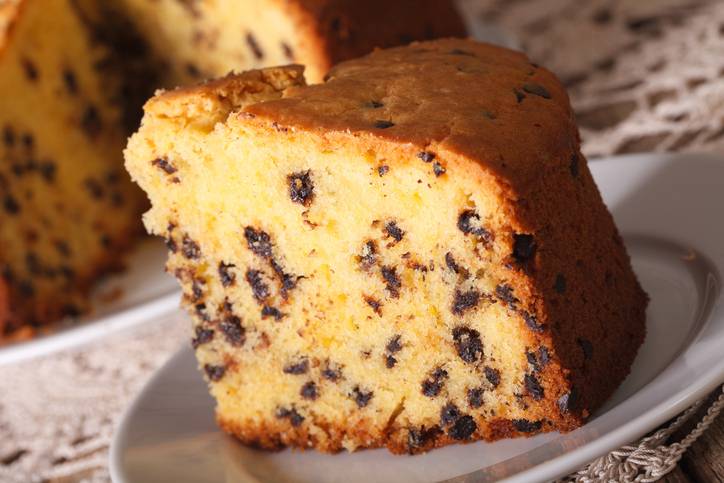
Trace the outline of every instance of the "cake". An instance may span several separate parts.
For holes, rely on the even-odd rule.
[[[37,327],[67,315],[77,315],[88,309],[87,294],[96,278],[123,265],[123,256],[140,230],[139,220],[145,201],[142,193],[132,186],[123,167],[122,152],[127,137],[139,123],[142,103],[157,87],[182,85],[203,77],[223,75],[232,70],[287,62],[291,59],[307,64],[310,80],[320,80],[332,62],[366,53],[376,46],[393,45],[413,39],[463,33],[463,25],[450,0],[352,2],[339,0],[197,1],[157,0],[12,0],[0,4],[0,203],[0,341],[27,337]]]
[[[152,201],[143,221],[150,232],[166,239],[170,254],[167,267],[183,285],[183,303],[193,318],[193,348],[215,400],[218,425],[247,444],[270,449],[291,446],[331,452],[383,446],[396,453],[417,453],[447,444],[571,430],[579,426],[607,399],[627,375],[644,336],[647,297],[637,282],[623,243],[579,149],[579,137],[565,90],[552,74],[517,52],[467,40],[445,39],[384,50],[333,67],[324,84],[305,86],[299,66],[252,71],[192,87],[160,93],[146,103],[143,123],[125,150],[126,168]]]
[[[196,82],[200,79],[224,75],[230,71],[295,62],[306,66],[306,76],[311,83],[320,81],[332,65],[340,61],[366,54],[375,48],[404,44],[417,40],[466,34],[464,25],[451,0],[253,0],[184,1],[174,0],[111,0],[106,7],[115,11],[115,15],[104,15],[103,20],[111,17],[128,18],[146,40],[150,49],[163,64],[166,85],[173,86]]]
[[[93,281],[106,272],[120,267],[120,256],[142,228],[138,219],[145,206],[144,197],[131,182],[123,167],[122,149],[125,145],[124,112],[117,106],[123,84],[106,79],[116,71],[105,66],[114,53],[89,36],[75,11],[69,8],[65,0],[5,2],[0,8],[0,79],[0,340],[27,337],[42,323],[69,315],[76,315],[87,308],[86,294]]]

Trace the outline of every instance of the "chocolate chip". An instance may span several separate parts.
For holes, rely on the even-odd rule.
[[[518,103],[521,103],[525,98],[526,97],[524,93],[517,89],[513,89],[513,92]]]
[[[288,60],[293,61],[294,59],[294,54],[293,50],[290,45],[285,42],[281,42],[281,47],[283,52],[285,56]]]
[[[258,60],[262,60],[264,58],[264,54],[259,45],[256,39],[252,33],[248,32],[246,35],[246,41],[255,58]]]
[[[551,99],[551,95],[542,85],[533,83],[528,83],[523,85],[523,90],[527,93],[535,95],[541,97],[545,99]]]
[[[579,397],[578,390],[574,387],[569,392],[562,395],[557,401],[558,408],[561,414],[566,414],[576,409]]]
[[[378,129],[386,129],[394,126],[395,125],[393,122],[386,120],[378,120],[374,122],[374,127]]]
[[[386,346],[386,350],[391,354],[398,352],[402,349],[402,346],[400,342],[401,337],[402,336],[398,334],[391,338],[388,342]]]
[[[304,277],[299,277],[292,274],[285,273],[282,267],[276,260],[272,259],[271,264],[272,268],[279,278],[281,282],[281,294],[284,299],[286,299],[289,291],[295,288],[298,280]]]
[[[284,316],[284,314],[276,308],[265,304],[262,308],[261,313],[262,319],[265,319],[272,316],[275,320],[281,320]]]
[[[287,176],[287,179],[289,187],[289,194],[292,201],[307,206],[311,203],[314,196],[314,187],[310,175],[310,170],[293,173]]]
[[[516,430],[520,432],[529,433],[537,431],[541,429],[542,425],[542,421],[531,421],[524,419],[513,419],[511,422]]]
[[[474,289],[469,290],[465,292],[455,289],[454,298],[452,306],[452,310],[453,314],[460,316],[462,315],[468,310],[477,306],[481,297],[479,292]]]
[[[540,333],[544,331],[544,326],[538,322],[537,317],[529,312],[521,309],[520,313],[524,320],[526,324],[532,331]]]
[[[482,388],[473,388],[468,390],[467,395],[468,399],[468,403],[471,408],[478,408],[482,406],[484,401],[483,399],[484,391]]]
[[[4,144],[8,147],[10,147],[14,146],[15,142],[15,135],[13,130],[11,126],[7,125],[3,128],[3,140]]]
[[[184,256],[188,259],[194,260],[200,258],[201,255],[200,246],[193,240],[188,235],[184,235],[182,242],[182,252]]]
[[[482,115],[483,113],[483,116],[490,120],[494,120],[498,117],[492,112],[487,110],[483,110]]]
[[[413,449],[421,447],[425,444],[428,439],[426,432],[422,430],[410,429],[408,433],[408,438],[407,445],[408,443],[408,448]]]
[[[458,326],[453,329],[452,333],[455,346],[458,354],[462,360],[468,363],[475,363],[483,357],[483,345],[478,331],[464,326]]]
[[[250,269],[246,271],[246,279],[248,283],[252,289],[254,296],[257,300],[261,301],[269,297],[270,293],[269,287],[265,281],[264,282],[263,274],[260,270]]]
[[[577,178],[579,174],[579,157],[577,153],[573,153],[570,158],[570,162],[569,167],[571,175],[575,178]]]
[[[362,408],[367,406],[374,395],[373,391],[367,391],[362,389],[358,386],[354,386],[351,396],[354,400],[359,408]]]
[[[342,375],[341,368],[333,364],[328,361],[326,366],[321,372],[322,377],[330,381],[335,382],[340,379]]]
[[[385,224],[384,230],[388,236],[392,238],[397,242],[401,241],[404,236],[405,232],[396,225],[398,224],[394,221],[390,221]]]
[[[25,256],[25,263],[28,270],[31,274],[36,275],[40,274],[42,270],[41,264],[37,256],[34,252],[28,252]]]
[[[198,325],[195,329],[195,337],[192,339],[191,344],[194,349],[198,348],[201,345],[209,342],[213,339],[214,335],[214,330],[204,328]]]
[[[542,369],[544,367],[550,362],[550,355],[548,349],[544,346],[540,346],[538,352],[538,360]]]
[[[438,162],[434,162],[433,165],[433,171],[436,177],[440,176],[446,172],[446,169]]]
[[[34,146],[35,142],[33,135],[29,133],[26,133],[22,135],[21,140],[24,147],[29,150],[32,150]]]
[[[288,409],[286,408],[279,408],[276,412],[276,417],[280,419],[289,419],[290,423],[293,427],[298,427],[304,421],[304,417],[297,412],[295,408]]]
[[[527,360],[532,367],[535,372],[539,372],[548,364],[550,360],[550,356],[548,350],[545,346],[540,346],[537,352],[526,351],[526,356]]]
[[[472,53],[458,48],[456,48],[448,52],[449,54],[454,55],[458,55],[475,57],[475,54]]]
[[[506,304],[514,309],[519,300],[513,295],[513,289],[510,285],[506,284],[500,284],[496,286],[495,291],[497,297]]]
[[[514,234],[513,252],[513,256],[518,263],[523,264],[534,257],[536,250],[536,245],[534,237],[529,234]]]
[[[199,303],[194,306],[194,309],[198,317],[205,321],[209,321],[209,316],[206,310],[207,308],[205,304],[203,303]]]
[[[428,397],[434,397],[438,395],[444,385],[445,380],[448,378],[448,372],[441,368],[436,368],[428,378],[422,382],[421,387],[422,394]]]
[[[57,251],[60,255],[64,257],[68,257],[71,255],[71,251],[70,247],[66,241],[62,240],[57,240],[54,242],[54,246]]]
[[[377,247],[375,242],[371,240],[367,240],[364,245],[361,254],[358,258],[360,265],[361,263],[362,268],[366,270],[372,267],[376,263],[377,257]]]
[[[86,107],[81,119],[81,127],[90,138],[96,138],[100,133],[103,127],[101,118],[96,107],[91,105]]]
[[[210,380],[215,382],[220,380],[224,375],[226,371],[226,366],[221,365],[204,364],[204,370]]]
[[[396,365],[397,361],[397,360],[394,356],[390,355],[386,355],[385,358],[385,364],[387,368],[392,368]]]
[[[375,100],[371,100],[363,104],[363,107],[374,109],[376,109],[384,107],[384,103]]]
[[[382,315],[381,306],[382,308],[382,303],[378,300],[374,298],[365,295],[364,299],[366,303],[370,306],[377,315],[381,316]]]
[[[250,226],[244,228],[244,235],[247,242],[247,245],[250,250],[257,255],[263,258],[270,258],[272,254],[272,247],[269,234],[261,230],[257,230]]]
[[[178,251],[178,247],[174,239],[170,237],[166,237],[165,242],[166,246],[171,253],[175,253]]]
[[[236,278],[236,274],[230,270],[236,267],[234,264],[227,264],[221,261],[218,266],[218,271],[222,285],[226,287],[233,285]]]
[[[473,434],[477,429],[477,425],[472,417],[473,416],[466,415],[458,419],[448,431],[448,435],[453,439],[458,440],[465,440],[470,439]]]
[[[156,158],[150,162],[151,164],[156,167],[168,174],[173,174],[178,171],[176,167],[172,165],[170,161],[165,158]]]
[[[105,191],[101,183],[96,180],[91,178],[84,179],[84,186],[89,193],[92,198],[97,200],[103,198]]]
[[[480,225],[480,216],[473,210],[464,210],[459,215],[457,223],[457,228],[465,234],[471,234],[479,238],[486,243],[492,242],[492,234]]]
[[[399,277],[396,272],[396,268],[391,266],[384,266],[380,269],[383,278],[386,284],[386,287],[391,297],[395,298],[399,298],[399,290],[401,287],[401,281]]]
[[[239,347],[243,345],[246,339],[245,335],[246,331],[244,327],[242,327],[240,318],[236,316],[232,315],[223,320],[219,325],[219,328],[229,343],[234,346]]]
[[[15,215],[17,214],[22,210],[19,204],[13,196],[8,194],[4,197],[3,204],[4,210],[11,215]]]
[[[35,292],[35,288],[32,282],[28,280],[21,280],[18,285],[19,290],[23,296],[30,297],[34,296]]]
[[[544,390],[537,378],[532,374],[526,373],[524,377],[524,385],[529,395],[535,400],[541,400],[544,396]]]
[[[564,293],[566,290],[566,281],[565,277],[561,274],[557,274],[555,281],[554,286],[555,291],[560,294]]]
[[[378,167],[377,172],[378,170],[378,175],[381,177],[388,173],[389,171],[389,166],[385,165],[382,165]]]
[[[456,405],[452,403],[448,403],[441,408],[440,415],[440,422],[441,426],[445,427],[449,426],[459,419],[462,415]]]
[[[68,303],[63,305],[61,309],[62,315],[75,318],[81,316],[82,312],[79,307],[72,303]]]
[[[27,58],[22,58],[21,62],[24,72],[27,78],[31,81],[36,81],[39,77],[39,73],[37,68],[31,60]]]
[[[484,373],[486,378],[493,388],[497,388],[500,383],[500,371],[496,369],[489,366],[484,366]]]
[[[305,358],[293,363],[290,363],[283,367],[283,372],[287,374],[297,375],[306,374],[309,369],[309,360]]]
[[[435,158],[437,156],[433,153],[428,151],[422,151],[417,154],[417,157],[421,159],[423,161],[427,163],[428,163],[432,162]]]
[[[456,262],[453,256],[450,252],[447,252],[445,256],[445,260],[447,267],[455,273],[458,274],[460,270],[459,266]]]
[[[56,174],[57,168],[55,164],[51,161],[45,161],[41,162],[38,168],[41,175],[46,182],[51,183],[55,181]]]
[[[577,341],[583,351],[584,357],[587,360],[591,358],[593,350],[593,346],[591,342],[589,340],[581,338],[578,338]]]
[[[76,95],[78,92],[78,86],[76,77],[73,71],[67,68],[62,71],[63,81],[67,91],[72,95]]]
[[[310,400],[316,400],[318,396],[318,393],[316,385],[313,381],[309,381],[303,385],[300,391],[300,394],[302,398]]]

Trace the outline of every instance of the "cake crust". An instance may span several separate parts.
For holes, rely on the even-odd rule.
[[[298,81],[263,99],[244,98],[206,112],[212,123],[186,117],[213,98],[231,99],[239,83],[265,74],[249,73],[158,97],[147,104],[143,129],[132,138],[126,153],[127,168],[151,197],[154,207],[146,216],[146,227],[171,241],[169,268],[183,282],[186,305],[195,320],[194,348],[217,402],[217,422],[247,444],[270,449],[292,446],[331,452],[384,446],[396,453],[416,453],[449,444],[571,430],[583,424],[625,378],[645,334],[646,295],[637,282],[618,231],[604,205],[579,148],[578,133],[566,93],[554,75],[515,52],[466,40],[446,39],[380,51],[333,68],[324,84],[305,86]],[[340,199],[342,189],[361,188],[357,198],[381,196],[381,212],[349,214],[361,226],[373,218],[366,243],[352,257],[354,271],[331,265],[348,277],[337,283],[366,287],[351,316],[347,345],[396,329],[379,351],[349,352],[344,344],[325,351],[326,325],[336,325],[336,305],[347,304],[352,292],[339,294],[328,268],[296,270],[327,247],[303,244],[323,227],[341,239],[356,226],[338,230],[325,217],[324,197]],[[289,165],[286,213],[265,206],[266,196],[279,186],[273,176],[256,182],[256,197],[228,203],[250,207],[231,224],[215,223],[209,212],[185,213],[189,198],[218,207],[225,199],[206,200],[207,184],[168,188],[148,166],[148,159],[162,155],[175,160],[180,174],[230,169],[236,177]],[[265,153],[261,165],[237,166],[226,148],[212,156],[197,156],[212,145],[239,138]],[[282,365],[279,375],[266,376],[279,388],[269,395],[255,379],[262,366],[268,371],[296,352],[273,338],[298,336],[307,351],[321,354]],[[329,360],[344,355],[345,375],[329,367]],[[436,255],[417,254],[414,240],[423,240]],[[181,131],[194,137],[189,146],[174,147]],[[320,171],[335,179],[326,190],[319,189]],[[426,315],[414,311],[444,293]],[[330,156],[325,164],[313,164],[309,152]],[[369,368],[380,380],[358,381],[366,373],[357,367]],[[387,199],[388,179],[403,186]],[[268,149],[275,144],[285,145],[294,156]],[[276,277],[277,289],[263,283],[264,277]],[[203,129],[184,130],[190,120]],[[414,191],[429,189],[429,201]],[[205,183],[222,183],[213,173]],[[368,282],[365,274],[378,274],[380,279]],[[354,183],[343,176],[354,171]],[[406,376],[395,379],[398,367]],[[325,236],[329,246],[339,241]]]

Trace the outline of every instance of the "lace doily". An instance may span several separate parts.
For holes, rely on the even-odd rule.
[[[720,151],[724,144],[724,2],[681,0],[462,0],[484,20],[511,32],[535,61],[555,71],[568,85],[582,131],[585,152],[588,156],[641,151],[687,150]],[[155,369],[188,339],[188,321],[182,316],[175,316],[82,349],[0,368],[0,481],[12,483],[94,481],[108,481],[107,451],[113,429],[122,412]],[[584,482],[605,476],[624,481],[654,481],[677,462],[682,452],[714,419],[719,403],[690,437],[666,447],[672,431],[665,429],[597,461],[571,479]]]

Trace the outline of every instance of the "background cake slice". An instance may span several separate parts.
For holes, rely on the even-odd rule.
[[[465,34],[464,25],[451,0],[369,0],[361,1],[339,0],[219,0],[215,1],[141,0],[112,0],[103,4],[110,11],[102,16],[103,23],[111,16],[128,18],[146,40],[149,48],[166,67],[162,70],[166,86],[184,85],[201,79],[224,75],[231,71],[296,62],[305,65],[307,79],[318,83],[334,63],[368,53],[377,47],[386,47],[445,36],[461,36]],[[98,0],[78,0],[92,3]]]
[[[193,347],[215,398],[219,425],[245,442],[269,448],[291,445],[328,451],[384,446],[395,452],[417,452],[451,443],[573,429],[584,422],[624,379],[643,339],[647,298],[635,278],[621,239],[579,151],[578,134],[565,91],[552,74],[513,51],[462,40],[441,40],[382,51],[335,67],[324,84],[302,87],[298,68],[256,71],[188,89],[161,94],[147,103],[143,124],[126,149],[126,167],[149,196],[153,207],[144,217],[148,230],[166,238],[171,253],[168,268],[184,286],[184,303],[194,319]]]
[[[119,96],[129,96],[122,83],[108,66],[116,54],[91,36],[77,11],[65,0],[7,2],[0,6],[0,111],[0,339],[27,335],[28,329],[66,315],[74,315],[86,307],[85,294],[91,283],[100,275],[120,265],[120,257],[132,238],[142,230],[138,221],[144,200],[123,169],[122,150],[125,143],[124,114],[118,103]]]

